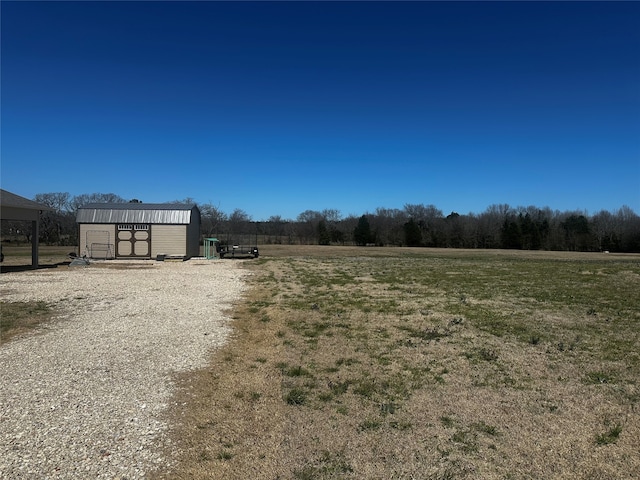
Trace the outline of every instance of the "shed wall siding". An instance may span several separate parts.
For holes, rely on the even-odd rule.
[[[96,258],[111,258],[115,255],[116,225],[110,224],[79,224],[79,238],[80,254]],[[110,248],[111,256],[104,255],[107,253],[105,245],[93,245],[95,244],[109,244]]]
[[[187,253],[187,225],[151,225],[151,257],[154,258],[159,254],[173,255],[178,256],[189,256]]]

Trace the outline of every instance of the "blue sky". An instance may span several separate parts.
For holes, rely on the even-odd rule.
[[[30,199],[39,192],[111,193],[152,203],[191,197],[200,203],[212,203],[228,213],[239,207],[257,221],[276,215],[292,219],[305,210],[339,209],[343,216],[419,203],[435,205],[445,213],[481,213],[491,204],[549,207],[555,210],[613,211],[626,204],[640,214],[640,3],[634,2],[257,2],[1,2],[1,187]]]

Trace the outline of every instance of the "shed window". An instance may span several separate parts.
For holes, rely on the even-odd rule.
[[[149,224],[137,224],[135,225],[134,226],[134,230],[139,231],[145,231],[149,230]]]
[[[131,230],[133,229],[133,225],[129,224],[120,224],[118,225],[118,229],[119,231],[126,230]]]

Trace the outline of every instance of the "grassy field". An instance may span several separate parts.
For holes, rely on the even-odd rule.
[[[1,265],[2,271],[5,271],[13,267],[17,268],[31,266],[31,258],[32,252],[30,244],[23,244],[19,246],[12,244],[7,245],[3,244],[2,250],[5,256],[3,263]],[[76,247],[70,246],[40,246],[39,251],[39,262],[41,266],[48,267],[53,267],[69,262],[68,254],[76,249]]]
[[[151,478],[378,479],[405,478],[437,479],[480,478],[640,478],[640,256],[578,253],[264,246],[261,259],[243,262],[252,273],[250,293],[233,311],[235,337],[214,355],[208,368],[177,379],[179,390],[170,407],[172,451],[182,451],[172,471],[154,473]]]
[[[640,478],[640,256],[577,253],[380,248],[263,246],[261,259],[241,262],[252,274],[246,298],[231,311],[235,335],[226,346],[215,352],[207,368],[176,378],[177,392],[168,409],[170,443],[166,452],[179,452],[172,470],[151,473],[150,478],[361,479],[567,478],[598,479]],[[19,318],[25,323],[49,318],[47,305],[2,305],[2,319]],[[40,263],[54,268],[65,264],[67,249],[43,248]],[[24,256],[7,248],[3,271],[30,263],[30,249]]]

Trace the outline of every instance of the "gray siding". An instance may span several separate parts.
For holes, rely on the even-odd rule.
[[[199,210],[195,210],[193,214],[192,222],[187,226],[187,257],[195,257],[200,256],[200,214]]]

